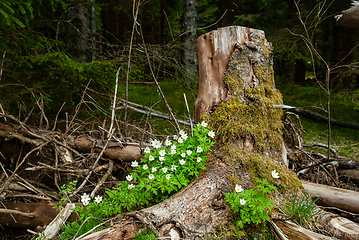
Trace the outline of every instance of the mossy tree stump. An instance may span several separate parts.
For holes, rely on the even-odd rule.
[[[281,117],[282,111],[273,107],[273,105],[282,103],[281,93],[275,88],[273,71],[272,46],[266,41],[263,31],[236,26],[219,29],[198,37],[198,56],[200,78],[198,98],[195,105],[196,121],[205,120],[216,133],[216,144],[208,159],[207,168],[201,175],[186,187],[168,199],[154,206],[138,211],[125,214],[135,218],[147,226],[154,226],[161,237],[177,236],[186,239],[202,239],[230,220],[231,209],[224,199],[224,193],[233,192],[236,184],[240,184],[247,190],[254,186],[255,178],[266,179],[278,188],[279,192],[273,198],[277,206],[282,204],[282,199],[290,195],[301,187],[301,183],[294,173],[288,170],[285,163],[285,154],[283,146]],[[272,178],[271,173],[275,169],[280,175],[279,179]]]

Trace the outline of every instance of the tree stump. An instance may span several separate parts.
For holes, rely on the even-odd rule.
[[[217,229],[220,224],[225,224],[229,219],[231,211],[224,199],[224,193],[233,192],[236,184],[241,184],[245,190],[253,187],[255,178],[266,179],[273,185],[277,186],[278,191],[273,198],[275,205],[280,206],[283,198],[289,198],[298,188],[302,189],[301,183],[294,173],[288,170],[285,163],[286,156],[283,143],[281,118],[282,110],[273,108],[273,105],[282,104],[282,98],[274,83],[272,45],[266,41],[263,31],[237,26],[232,26],[219,29],[198,37],[199,91],[195,106],[196,122],[206,120],[211,128],[216,132],[216,143],[207,161],[207,170],[185,188],[166,200],[152,207],[125,214],[134,217],[145,225],[155,227],[160,237],[180,237],[186,239],[202,239]],[[274,169],[279,172],[280,178],[276,179],[272,178],[271,173]]]

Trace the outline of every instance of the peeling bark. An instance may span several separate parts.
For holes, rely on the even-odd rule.
[[[115,146],[111,146],[106,148],[104,152],[104,156],[108,158],[113,160],[132,161],[136,160],[138,161],[145,156],[141,153],[141,148],[137,146],[127,146],[123,147],[116,145]],[[74,144],[77,150],[81,152],[90,152],[93,148],[95,152],[100,153],[102,150],[103,146],[97,145],[96,146],[96,142],[90,140],[85,137],[80,137],[76,139],[75,138]]]
[[[228,89],[223,81],[223,77],[228,65],[229,58],[234,51],[236,46],[243,45],[249,40],[251,33],[255,33],[260,35],[264,40],[264,31],[237,26],[219,28],[218,30],[210,32],[201,36],[197,39],[198,49],[199,79],[199,86],[197,98],[195,104],[195,119],[197,123],[200,119],[202,113],[208,113],[216,106],[227,99],[227,93]],[[247,69],[247,71],[252,73],[252,69]],[[247,78],[251,78],[250,74]]]
[[[308,192],[313,199],[320,198],[317,203],[319,205],[329,207],[335,207],[354,213],[359,213],[359,193],[354,191],[329,186],[325,185],[312,183],[303,181],[303,186]]]

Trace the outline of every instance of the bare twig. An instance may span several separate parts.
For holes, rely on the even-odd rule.
[[[167,101],[163,93],[155,76],[153,71],[151,63],[149,57],[148,53],[144,39],[142,31],[142,29],[141,25],[139,25],[140,27],[142,41],[146,56],[147,60],[150,70],[152,76],[160,93],[165,104],[171,116],[173,121],[174,121],[176,128],[175,130],[178,132],[180,131],[180,128],[171,108],[167,102]]]
[[[90,79],[86,86],[81,98],[80,102],[76,107],[75,113],[72,118],[70,122],[67,126],[66,129],[65,134],[67,134],[74,120],[77,115],[82,103],[84,102],[84,97],[89,85],[91,82],[91,81]],[[66,114],[67,116],[67,113]]]
[[[94,189],[91,193],[90,196],[92,198],[94,197],[96,193],[104,183],[108,177],[112,172],[113,168],[113,161],[110,160],[108,165],[108,169],[107,171],[103,176]]]
[[[191,117],[189,108],[187,100],[186,95],[187,94],[183,93],[184,97],[187,110],[189,119],[190,121],[191,132],[191,136],[193,136],[193,125]]]
[[[0,67],[0,80],[1,82],[3,71],[3,66],[5,61],[6,51],[4,51],[2,58],[1,64]]]
[[[82,183],[71,195],[72,196],[76,195],[85,185],[86,183],[89,179],[92,173],[93,173],[96,166],[98,162],[101,158],[109,143],[116,129],[117,128],[114,128],[111,133],[107,140],[106,144],[105,145],[100,153],[97,158],[91,169],[91,170],[84,181]]]
[[[328,122],[327,120],[328,128],[328,145],[327,158],[329,159],[330,155],[331,135],[331,120],[330,122],[331,117],[330,100],[331,95],[330,88],[330,78],[331,68],[330,68],[328,63],[321,55],[313,44],[313,37],[315,29],[316,28],[313,28],[312,35],[312,37],[309,36],[309,33],[305,23],[303,22],[298,4],[295,0],[294,2],[298,12],[298,15],[299,19],[305,30],[306,38],[302,35],[296,35],[301,37],[304,41],[306,45],[307,45],[312,57],[313,63],[313,70],[315,65],[312,53],[313,52],[320,61],[324,64],[326,69],[325,80],[325,87],[323,86],[317,78],[315,71],[314,69],[314,72],[317,82],[326,92],[327,96],[327,114]],[[320,23],[321,19],[332,4],[334,2],[333,0],[323,12],[321,17],[320,14],[321,13],[323,8],[324,8],[324,3],[322,8],[318,11],[318,20],[316,24],[316,26]]]
[[[34,218],[37,214],[34,212],[29,213],[25,212],[17,211],[18,210],[5,209],[1,209],[0,207],[0,213],[5,214],[9,214],[18,215],[30,218]]]
[[[54,125],[52,131],[55,131],[57,123],[58,117],[62,109],[66,103],[65,101],[60,108],[57,114],[56,115]]]
[[[116,79],[115,90],[113,102],[112,106],[112,110],[111,123],[108,135],[109,137],[109,135],[112,131],[113,126],[115,117],[115,108],[117,95],[118,83],[119,74],[121,67],[119,67],[116,74]]]
[[[128,105],[127,108],[133,111],[140,113],[149,115],[150,114],[151,116],[158,117],[169,120],[172,120],[173,118],[165,114],[158,111],[153,110],[149,111],[142,110]],[[180,120],[179,120],[175,118],[177,120],[175,121],[184,125],[191,126],[191,123],[186,121]],[[121,108],[116,108],[119,109]]]
[[[132,47],[134,35],[135,27],[137,23],[137,18],[141,1],[138,2],[137,7],[136,4],[136,0],[133,0],[133,16],[134,20],[133,25],[131,36],[129,53],[128,60],[127,72],[126,77],[126,99],[125,108],[124,125],[125,141],[127,141],[127,110],[128,92],[129,78],[131,59]],[[135,5],[136,7],[136,12],[135,9]]]
[[[0,109],[2,114],[5,115],[5,112],[3,108],[1,102],[0,105]],[[7,122],[7,118],[5,117],[4,116],[4,121]]]
[[[44,197],[36,195],[28,194],[17,194],[9,195],[9,194],[5,196],[8,198],[15,198],[19,197],[32,198],[44,201],[51,201],[52,199],[48,197]]]
[[[0,194],[2,193],[15,176],[16,172],[19,168],[25,161],[29,155],[30,155],[34,152],[40,149],[44,146],[48,144],[50,142],[46,142],[44,143],[43,143],[37,147],[33,149],[29,152],[28,152],[20,163],[21,164],[18,164],[10,177],[8,177],[0,189]]]
[[[340,188],[337,182],[331,175],[327,170],[325,167],[320,164],[319,167],[321,167],[332,180],[337,187]],[[310,158],[314,163],[318,164],[317,160],[310,155],[306,152],[300,149],[298,149]],[[329,157],[328,158],[329,160]]]

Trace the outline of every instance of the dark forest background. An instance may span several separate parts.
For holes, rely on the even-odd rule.
[[[33,123],[39,122],[41,114],[36,105],[43,104],[49,119],[53,119],[57,113],[63,120],[66,114],[72,115],[80,101],[84,99],[84,90],[87,89],[86,96],[92,101],[87,107],[99,110],[99,115],[110,111],[110,101],[112,97],[117,71],[119,67],[120,97],[125,97],[124,85],[127,78],[131,84],[130,90],[134,96],[131,100],[147,99],[144,105],[153,104],[137,86],[144,85],[152,87],[153,77],[144,51],[149,51],[149,57],[154,74],[160,83],[175,83],[179,85],[169,87],[169,95],[180,88],[189,94],[192,105],[195,98],[197,85],[195,40],[197,36],[221,27],[237,25],[264,30],[266,37],[274,46],[274,62],[277,86],[285,93],[297,86],[312,87],[325,80],[325,64],[312,55],[302,37],[307,38],[330,66],[338,66],[331,71],[330,82],[330,91],[339,92],[342,103],[351,105],[351,109],[358,107],[358,73],[356,65],[359,59],[358,50],[354,48],[359,42],[359,31],[337,26],[334,16],[350,7],[351,2],[347,0],[331,1],[255,0],[185,0],[181,1],[161,0],[132,1],[128,0],[53,0],[49,1],[37,0],[0,0],[0,101],[2,108],[14,115]],[[79,111],[85,118],[92,114],[87,111]],[[134,19],[138,20],[134,26]],[[128,66],[130,56],[130,69]]]

